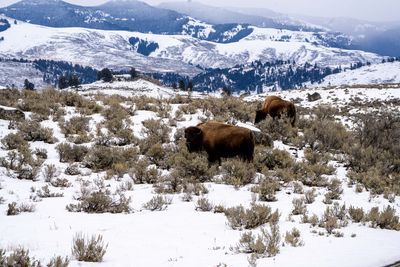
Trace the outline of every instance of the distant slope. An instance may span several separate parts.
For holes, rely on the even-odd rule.
[[[160,4],[159,7],[176,11],[206,22],[214,24],[235,23],[247,23],[256,26],[261,27],[281,29],[294,30],[319,31],[322,29],[320,28],[312,27],[308,25],[300,24],[293,21],[289,23],[280,19],[261,15],[253,15],[245,14],[237,8],[233,8],[229,9],[225,8],[206,5],[198,2],[184,2],[165,2]]]
[[[22,59],[10,59],[0,58],[0,82],[0,86],[12,88],[12,87],[19,88],[23,88],[25,78],[35,85],[35,89],[42,89],[51,86],[58,87],[58,81],[61,75],[68,78],[73,75],[77,77],[82,84],[87,83],[91,83],[97,80],[97,70],[79,65],[73,65],[69,62],[59,61],[38,60],[30,61]]]
[[[142,2],[133,0],[117,1],[109,1],[102,5],[91,7],[80,6],[70,4],[61,0],[23,0],[6,8],[0,8],[0,12],[10,17],[35,24],[52,27],[77,27],[106,30],[114,30],[135,31],[144,33],[169,34],[169,35],[176,34],[189,35],[200,39],[224,43],[235,41],[246,36],[252,32],[247,25],[240,25],[233,23],[218,25],[212,25],[199,21],[175,11],[154,7]],[[222,37],[230,34],[231,38],[224,38]],[[242,29],[237,31],[238,26]]]
[[[34,67],[32,63],[25,63],[8,61],[6,62],[0,60],[0,87],[8,87],[23,88],[24,84],[24,80],[27,79],[36,86],[34,88],[43,88],[49,85],[43,81],[43,77],[44,73],[38,70]]]
[[[381,84],[400,83],[400,62],[386,62],[388,63],[377,64],[369,66],[365,66],[355,70],[349,70],[345,72],[327,76],[319,86],[329,86],[352,85],[358,85]]]
[[[61,60],[92,67],[99,69],[106,67],[120,69],[134,67],[143,72],[173,72],[191,76],[198,74],[202,70],[195,66],[206,68],[226,68],[259,60],[263,62],[272,62],[278,60],[287,60],[294,61],[299,64],[309,63],[324,66],[344,66],[357,62],[379,62],[383,59],[375,54],[352,50],[347,50],[329,47],[329,43],[343,40],[341,35],[334,36],[324,33],[304,32],[252,27],[252,34],[238,41],[231,43],[218,43],[199,40],[190,36],[174,35],[162,35],[123,31],[109,31],[78,28],[52,28],[20,22],[1,33],[5,40],[0,42],[0,57],[15,58]],[[132,36],[158,47],[150,51],[147,56],[140,52],[138,46],[130,43]]]

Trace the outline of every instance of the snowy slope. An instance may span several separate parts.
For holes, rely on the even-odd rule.
[[[103,173],[91,173],[86,170],[84,174],[74,177],[63,173],[68,164],[59,162],[59,156],[55,149],[57,144],[65,141],[65,137],[60,131],[59,125],[50,118],[40,123],[54,130],[54,136],[60,140],[55,144],[45,144],[41,142],[30,142],[31,148],[44,148],[48,150],[48,157],[44,164],[55,164],[60,172],[60,177],[68,180],[73,186],[64,189],[50,187],[52,191],[65,193],[63,198],[46,198],[36,202],[32,200],[32,187],[38,189],[47,184],[41,174],[37,182],[16,179],[11,177],[4,168],[0,168],[0,197],[4,198],[6,203],[16,202],[34,203],[36,210],[32,213],[25,213],[15,216],[6,216],[7,204],[0,204],[0,247],[11,249],[22,246],[30,251],[31,256],[46,262],[55,255],[70,255],[73,236],[77,233],[92,234],[101,234],[108,246],[103,262],[95,266],[179,266],[185,267],[222,266],[240,267],[248,265],[248,254],[232,252],[231,248],[237,245],[243,231],[231,230],[224,215],[210,212],[200,212],[195,210],[196,195],[191,203],[182,200],[182,194],[170,195],[172,202],[166,210],[158,212],[145,211],[142,206],[155,195],[152,185],[144,184],[133,185],[133,189],[123,192],[128,197],[132,197],[131,207],[135,212],[128,214],[89,214],[66,211],[65,206],[74,202],[82,181],[93,181],[106,175]],[[313,233],[309,224],[302,224],[298,216],[289,217],[293,199],[302,195],[293,192],[293,186],[287,184],[276,195],[278,201],[266,203],[274,209],[278,207],[281,217],[279,224],[281,235],[295,227],[300,230],[304,246],[300,247],[283,246],[276,257],[258,259],[258,266],[301,267],[319,266],[330,267],[376,267],[395,262],[400,259],[400,231],[374,229],[362,224],[352,223],[340,229],[344,236],[340,238]],[[336,170],[335,177],[342,181],[344,190],[340,204],[352,205],[366,209],[376,206],[383,207],[391,204],[400,215],[400,199],[397,195],[392,203],[380,196],[371,197],[369,192],[355,193],[354,186],[347,186],[346,168],[340,163],[334,162]],[[221,204],[229,207],[241,204],[248,207],[255,197],[248,185],[237,189],[232,186],[215,183],[204,184],[209,191],[206,196],[214,205]],[[142,80],[133,82],[95,83],[84,87],[81,94],[99,91],[127,96],[129,90],[134,92],[142,88],[144,95],[159,97],[161,92],[168,94],[173,91]],[[347,104],[350,97],[357,96],[370,100],[377,99],[400,98],[400,90],[395,89],[383,90],[362,88],[336,91],[314,90],[324,96],[331,95],[338,98],[336,103]],[[137,127],[146,119],[157,118],[157,114],[151,111],[137,110],[130,118],[132,127],[136,134]],[[314,203],[307,205],[308,210],[321,216],[324,212],[325,206],[322,202],[326,188],[317,188],[317,198]],[[185,115],[183,120],[178,122],[177,128],[195,125],[204,114],[199,110],[196,114]],[[111,179],[103,181],[107,189],[114,190],[131,179],[126,176],[122,179]],[[290,92],[281,92],[282,97],[306,99],[306,91],[297,90]],[[91,121],[90,131],[95,135],[96,125],[104,119],[98,114],[90,115]],[[7,129],[8,121],[0,120],[0,138],[15,130]],[[79,262],[73,258],[69,266],[94,266],[92,263]],[[78,114],[77,110],[72,107],[67,107],[66,119]],[[289,147],[279,142],[275,142],[274,147],[290,151]],[[247,97],[247,101],[261,101],[264,95]],[[329,98],[325,97],[319,102],[313,102],[312,105],[332,103]],[[0,157],[5,156],[7,152],[1,148]],[[249,124],[252,128],[251,122],[243,122],[239,125]],[[298,105],[304,105],[308,102],[304,101]]]
[[[101,81],[96,82],[91,84],[85,84],[81,86],[78,90],[79,93],[83,95],[89,95],[98,93],[108,95],[119,95],[127,97],[132,96],[146,96],[155,98],[160,99],[165,99],[174,97],[177,95],[187,96],[189,93],[156,84],[154,83],[143,79],[139,79],[134,81],[114,81],[111,83],[105,83]],[[205,96],[205,94],[197,92],[192,92],[191,96],[196,98]],[[70,89],[71,91],[75,91],[75,89]],[[213,94],[218,96],[218,93]]]
[[[48,86],[43,80],[43,73],[33,67],[31,63],[25,63],[6,61],[8,62],[0,61],[0,85],[5,86],[12,87],[13,84],[17,88],[23,88],[24,84],[24,80],[27,79],[34,84],[36,88],[42,88]]]
[[[134,66],[139,70],[147,72],[162,72],[173,71],[183,74],[194,74],[199,71],[194,65],[199,65],[203,67],[230,67],[259,59],[263,61],[288,60],[294,60],[299,63],[308,62],[312,64],[317,63],[321,65],[347,65],[353,62],[381,62],[381,57],[375,54],[352,50],[346,50],[328,47],[325,33],[317,34],[310,32],[300,32],[284,30],[266,29],[254,27],[251,34],[237,42],[223,44],[204,41],[188,36],[146,34],[134,32],[118,31],[107,31],[76,28],[50,28],[19,22],[1,34],[6,38],[0,44],[0,55],[11,57],[21,57],[30,59],[39,58],[69,61],[98,68],[108,67],[119,68]],[[129,44],[129,38],[134,37],[157,43],[159,47],[147,57],[133,50],[133,46]]]
[[[332,75],[325,77],[324,81],[319,85],[313,85],[314,87],[319,86],[329,86],[352,85],[381,84],[400,83],[400,62],[386,62],[388,63],[376,64],[369,66],[365,66],[358,69],[352,70],[348,70],[344,72]]]

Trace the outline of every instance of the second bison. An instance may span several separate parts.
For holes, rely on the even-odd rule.
[[[203,123],[201,123],[196,126],[189,127],[185,129],[186,144],[189,152],[195,152],[205,150],[207,153],[209,162],[213,162],[218,161],[221,165],[221,158],[228,158],[238,156],[243,160],[252,161],[253,159],[254,148],[255,142],[254,135],[251,130],[241,127],[234,126],[214,121]]]

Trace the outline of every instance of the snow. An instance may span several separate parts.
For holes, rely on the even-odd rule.
[[[348,50],[326,47],[310,32],[297,32],[253,27],[253,33],[238,42],[230,43],[217,43],[200,40],[189,36],[179,35],[160,35],[156,34],[122,31],[109,31],[79,28],[52,28],[21,22],[1,33],[6,39],[0,43],[0,54],[4,57],[12,57],[32,59],[39,58],[55,60],[63,60],[78,64],[95,67],[101,69],[106,66],[110,68],[128,68],[132,66],[141,71],[148,72],[164,72],[171,71],[190,76],[200,72],[195,66],[224,68],[257,60],[265,61],[286,60],[294,60],[300,64],[305,63],[335,66],[340,65],[344,66],[352,62],[367,62],[376,63],[381,61],[382,57],[378,55],[355,50]],[[146,57],[134,51],[128,41],[130,37],[136,37],[151,42],[155,42],[159,45],[158,49]],[[288,41],[280,40],[286,36],[290,37]],[[199,21],[189,21],[195,26]],[[209,34],[206,29],[205,35]]]
[[[318,85],[310,85],[315,87],[330,86],[353,85],[380,84],[400,83],[400,62],[387,62],[385,63],[377,64],[373,64],[369,66],[364,66],[358,69],[352,70],[347,70],[347,71],[325,77],[322,83]]]
[[[61,177],[66,178],[72,183],[72,187],[63,189],[53,188],[50,190],[64,193],[64,197],[43,199],[39,202],[34,202],[36,209],[33,213],[25,213],[15,216],[6,216],[7,204],[13,201],[20,203],[34,203],[31,199],[31,187],[39,189],[46,184],[42,176],[37,182],[16,179],[9,176],[4,168],[0,168],[0,196],[6,200],[4,204],[0,204],[0,246],[9,249],[17,248],[21,246],[29,250],[31,255],[46,262],[55,255],[71,255],[72,238],[78,232],[86,235],[101,234],[108,246],[103,262],[95,265],[102,266],[216,266],[224,264],[235,267],[248,266],[248,255],[234,252],[230,249],[239,242],[242,232],[230,228],[224,215],[205,212],[195,211],[196,195],[192,202],[183,202],[180,194],[170,195],[172,202],[165,211],[155,212],[146,211],[141,207],[156,194],[151,185],[134,185],[133,191],[126,191],[125,195],[132,198],[131,206],[134,212],[129,214],[92,214],[68,212],[64,206],[75,202],[75,197],[80,188],[80,179],[92,181],[104,176],[104,173],[90,173],[75,177],[62,174],[68,164],[59,162],[58,154],[55,149],[56,144],[45,144],[41,142],[30,143],[31,148],[41,147],[48,150],[48,158],[44,164],[54,163],[62,173]],[[334,267],[338,266],[351,267],[363,266],[370,267],[382,266],[400,260],[400,231],[393,231],[370,228],[366,225],[352,223],[340,229],[344,236],[340,238],[313,233],[309,224],[300,224],[300,216],[289,217],[292,207],[292,199],[301,196],[293,192],[293,187],[288,183],[276,196],[278,201],[265,204],[274,209],[278,208],[281,215],[279,226],[282,235],[294,227],[300,229],[304,247],[293,248],[287,245],[282,247],[279,254],[271,258],[262,258],[257,261],[259,266],[289,266],[304,267],[315,266]],[[335,103],[338,107],[350,102],[352,98],[388,100],[400,97],[400,89],[392,88],[386,89],[358,87],[345,89],[317,89],[274,92],[286,99],[303,99],[297,104],[306,107]],[[79,93],[87,97],[98,92],[109,95],[116,94],[127,96],[144,95],[161,99],[173,97],[179,92],[140,79],[135,81],[124,81],[109,83],[99,82],[81,87]],[[367,210],[374,206],[383,207],[389,205],[394,207],[398,216],[400,213],[400,198],[396,197],[392,204],[381,196],[371,198],[368,192],[356,193],[354,186],[347,188],[346,170],[342,163],[332,162],[337,170],[334,176],[342,181],[344,192],[339,204],[349,206],[362,207]],[[251,186],[245,186],[238,189],[228,185],[212,183],[205,183],[209,193],[205,196],[215,205],[222,204],[228,207],[239,205],[249,206],[255,195],[250,190]],[[142,120],[158,118],[155,112],[138,110],[131,118],[133,130],[136,136],[141,136]],[[325,207],[322,201],[326,188],[317,188],[317,200],[307,207],[310,213],[323,214]],[[42,126],[50,127],[60,142],[66,141],[57,123],[50,119],[42,122]],[[185,116],[186,121],[178,122],[179,128],[195,125],[199,122],[200,113]],[[8,121],[0,120],[0,139],[12,131],[8,129]],[[111,179],[104,181],[106,188],[113,190],[119,186],[122,181]],[[307,102],[306,94],[316,92],[321,93],[322,99],[314,102]],[[90,115],[92,131],[103,118],[98,114]],[[266,94],[246,96],[244,101],[262,101]],[[93,266],[93,264],[80,262],[73,258],[69,266]],[[66,120],[77,114],[75,108],[68,106]],[[251,123],[238,122],[239,126],[257,130]],[[288,150],[288,146],[276,141],[273,147]],[[0,147],[0,156],[5,156],[7,152]],[[207,97],[200,94],[193,93],[192,97]],[[173,105],[172,113],[177,110],[178,105]],[[259,233],[261,228],[257,228],[252,232]]]

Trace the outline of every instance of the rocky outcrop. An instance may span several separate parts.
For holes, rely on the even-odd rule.
[[[16,121],[23,120],[25,119],[25,115],[21,110],[4,106],[0,106],[0,119],[5,120]]]
[[[311,102],[316,101],[320,99],[321,99],[321,95],[319,93],[315,92],[316,93],[310,94],[308,92],[307,97],[308,101]]]

